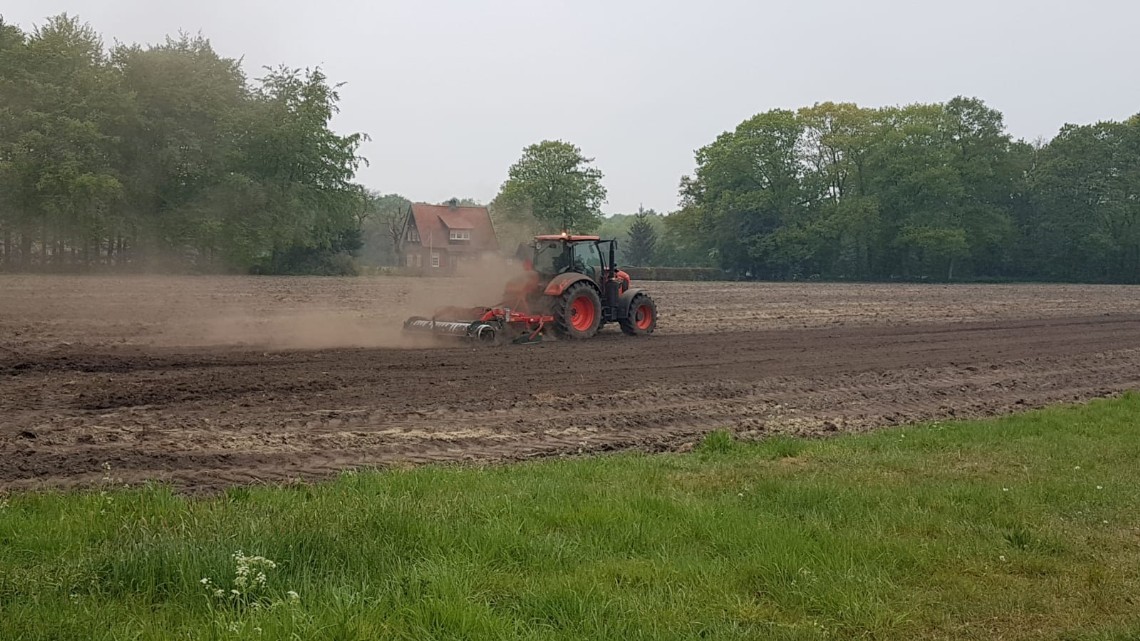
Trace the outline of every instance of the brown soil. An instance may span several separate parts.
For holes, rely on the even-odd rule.
[[[1140,387],[1140,288],[1069,286],[917,286],[649,283],[662,311],[659,334],[638,340],[609,329],[593,341],[498,348],[455,346],[424,348],[403,343],[394,328],[402,318],[439,302],[459,303],[482,293],[469,281],[418,279],[95,278],[7,277],[0,279],[0,489],[98,484],[107,462],[122,481],[165,480],[187,489],[209,489],[244,483],[322,477],[346,468],[437,461],[492,461],[625,448],[656,450],[685,446],[707,430],[726,426],[750,437],[776,433],[815,435],[925,419],[982,416],[1107,395]]]

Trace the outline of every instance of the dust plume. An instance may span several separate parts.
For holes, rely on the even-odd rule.
[[[19,353],[86,346],[103,350],[134,346],[192,347],[244,347],[274,349],[316,349],[346,347],[416,348],[438,344],[402,333],[403,322],[412,315],[430,316],[437,308],[448,306],[493,306],[501,301],[506,282],[523,272],[520,264],[499,257],[491,256],[468,262],[456,275],[440,277],[395,276],[349,277],[174,275],[5,275],[0,300],[0,343]]]
[[[369,301],[363,292],[359,301],[348,300],[352,310],[340,305],[331,308],[313,309],[302,304],[265,310],[232,307],[222,310],[190,333],[181,333],[182,337],[200,345],[238,344],[275,349],[314,349],[348,347],[418,348],[437,344],[430,337],[405,334],[402,330],[404,320],[412,316],[432,316],[437,309],[444,307],[487,307],[501,303],[506,283],[524,272],[520,263],[497,256],[489,255],[463,262],[454,275],[435,277],[381,277],[356,279],[365,291],[379,281],[386,291]],[[393,297],[390,285],[394,278],[399,284]]]

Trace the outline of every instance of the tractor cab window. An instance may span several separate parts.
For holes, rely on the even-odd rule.
[[[568,253],[564,244],[559,241],[544,241],[537,244],[533,267],[534,271],[543,274],[559,274],[568,264]]]
[[[601,272],[602,265],[601,258],[597,244],[590,242],[581,242],[574,245],[574,250],[575,270],[588,275],[595,280]]]

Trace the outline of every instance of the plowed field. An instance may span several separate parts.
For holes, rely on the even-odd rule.
[[[662,311],[658,334],[634,340],[609,327],[594,341],[497,348],[408,344],[398,335],[399,320],[441,304],[493,302],[494,293],[472,281],[398,278],[337,279],[180,277],[90,278],[0,276],[0,489],[86,485],[99,482],[108,463],[114,477],[130,483],[156,478],[193,491],[254,482],[317,478],[346,468],[441,461],[492,461],[625,448],[684,449],[707,430],[726,427],[746,435],[831,433],[917,420],[981,416],[1140,389],[1140,288],[1100,286],[956,286],[696,283],[647,283]]]

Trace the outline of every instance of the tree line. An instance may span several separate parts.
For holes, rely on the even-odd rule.
[[[622,263],[643,266],[718,267],[737,277],[780,280],[809,279],[889,280],[1044,280],[1140,283],[1140,114],[1124,122],[1066,125],[1050,142],[1014,140],[1005,128],[1002,114],[976,98],[957,97],[944,103],[872,108],[826,102],[794,111],[778,109],[755,115],[696,152],[696,172],[680,181],[680,209],[664,216],[650,210],[630,215],[600,216],[601,174],[575,145],[551,140],[527,148],[491,207],[499,221],[525,231],[569,229],[620,238]]]
[[[933,280],[987,279],[1140,282],[1140,114],[1126,121],[1066,126],[1050,142],[1015,140],[1006,130],[1001,113],[975,98],[958,97],[944,103],[875,108],[833,103],[759,113],[695,152],[696,171],[680,180],[678,210],[603,216],[604,175],[579,148],[565,141],[542,141],[524,149],[490,206],[501,245],[508,253],[532,234],[566,229],[618,238],[623,265],[720,268],[737,277],[770,279]],[[328,126],[338,106],[337,87],[318,69],[273,68],[251,81],[237,60],[219,56],[205,38],[182,35],[151,46],[117,44],[108,50],[91,26],[62,14],[27,32],[0,20],[0,269],[37,269],[135,266],[287,273],[344,273],[353,271],[354,256],[376,264],[398,265],[408,200],[397,194],[381,195],[354,183],[364,134],[337,135]]]
[[[1126,121],[1065,126],[1052,141],[1032,143],[1013,139],[1005,130],[1002,114],[976,99],[959,97],[945,103],[871,109],[849,104],[824,103],[794,111],[774,110],[754,116],[696,152],[696,172],[681,180],[681,208],[664,220],[683,260],[712,263],[740,275],[768,279],[824,278],[872,280],[905,279],[1013,279],[1140,283],[1140,115]]]
[[[345,271],[349,253],[361,247],[361,221],[367,215],[368,199],[352,178],[363,160],[357,153],[363,134],[337,135],[328,125],[337,108],[338,93],[319,69],[268,68],[263,78],[250,82],[237,60],[220,57],[205,38],[183,35],[152,46],[118,44],[108,50],[94,29],[75,18],[60,14],[27,33],[0,20],[0,265],[11,268],[38,269],[134,265],[285,272]]]

